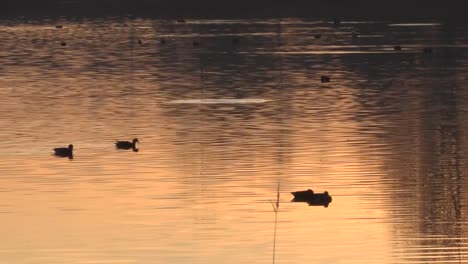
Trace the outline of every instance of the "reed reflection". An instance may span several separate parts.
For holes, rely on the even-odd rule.
[[[389,191],[388,207],[393,211],[391,215],[394,219],[393,234],[396,244],[395,256],[403,262],[416,260],[428,262],[463,262],[466,258],[466,250],[464,246],[464,238],[468,232],[463,222],[467,220],[463,213],[462,206],[468,199],[462,187],[467,184],[463,150],[467,144],[464,134],[467,129],[464,119],[466,107],[463,102],[468,94],[462,88],[466,81],[457,77],[461,73],[448,71],[443,72],[445,68],[454,69],[461,67],[446,60],[424,59],[420,64],[408,66],[423,76],[439,76],[438,81],[427,77],[409,82],[401,82],[402,86],[413,87],[412,96],[398,100],[399,110],[385,114],[387,120],[392,123],[386,137],[396,156],[386,161],[389,167],[395,170],[393,174],[397,177]],[[416,117],[417,123],[401,117],[401,113]],[[452,76],[449,81],[441,76]],[[403,206],[394,206],[390,203],[398,204]]]
[[[418,228],[423,236],[429,238],[421,241],[419,247],[424,248],[437,248],[432,254],[432,261],[463,261],[466,252],[462,239],[468,233],[466,227],[462,222],[468,220],[462,214],[462,200],[468,201],[467,197],[461,189],[468,183],[464,176],[462,148],[466,143],[460,132],[467,128],[460,116],[463,110],[459,108],[459,102],[463,97],[457,84],[453,83],[452,88],[445,90],[428,90],[427,98],[440,109],[437,113],[429,114],[423,113],[421,137],[423,141],[422,164],[432,164],[429,166],[421,168],[421,193],[422,205],[420,213],[421,224]],[[447,250],[458,250],[461,254],[446,254]]]

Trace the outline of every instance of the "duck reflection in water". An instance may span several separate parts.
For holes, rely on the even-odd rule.
[[[54,148],[54,155],[60,157],[68,157],[69,159],[73,159],[73,146],[71,143],[68,147],[64,147]]]
[[[126,150],[131,149],[135,152],[138,152],[139,150],[140,149],[136,148],[136,143],[140,143],[139,142],[137,138],[135,138],[131,141],[133,142],[125,141],[116,141],[115,144],[117,149],[124,149]]]
[[[294,195],[294,199],[290,202],[306,202],[311,206],[321,206],[328,207],[329,203],[333,202],[332,201],[332,198],[328,193],[326,190],[324,193],[315,193],[310,189],[309,189],[305,191],[301,191],[291,192],[292,195]]]

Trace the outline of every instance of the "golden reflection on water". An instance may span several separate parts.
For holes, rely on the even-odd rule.
[[[439,25],[418,31],[418,27],[392,26],[387,23],[345,23],[341,28],[327,22],[294,20],[222,21],[193,21],[182,25],[170,21],[109,19],[108,20],[62,21],[63,29],[56,29],[52,20],[25,24],[14,21],[1,29],[0,63],[6,66],[0,85],[3,146],[0,150],[0,233],[8,243],[0,244],[0,262],[21,263],[271,263],[274,213],[270,204],[274,199],[277,183],[281,184],[277,232],[276,263],[322,262],[341,263],[434,263],[464,260],[464,156],[465,136],[464,113],[466,58],[462,54],[454,60],[451,53],[466,46],[464,31],[446,32]],[[429,57],[421,53],[385,52],[373,55],[367,51],[373,47],[392,47],[396,39],[418,48],[426,43],[429,30],[441,49]],[[305,203],[291,203],[291,192],[311,188],[317,192],[328,191],[334,199],[328,208],[309,206]],[[130,140],[135,137],[140,139],[139,152],[115,150],[114,140]],[[76,148],[74,160],[52,157],[52,148],[71,144]],[[384,37],[352,39],[349,33],[354,30]],[[452,43],[443,43],[442,34],[452,34]],[[331,76],[331,83],[320,83],[320,75]],[[231,40],[233,35],[241,37],[236,47]],[[325,35],[318,41],[313,36],[318,31]],[[165,45],[159,42],[161,35],[167,38]],[[58,45],[66,39],[67,47]],[[193,39],[202,43],[194,47]],[[348,53],[348,49],[364,51]],[[326,52],[331,46],[336,52]]]

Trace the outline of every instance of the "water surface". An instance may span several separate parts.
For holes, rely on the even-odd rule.
[[[272,263],[274,215],[272,204],[279,183],[280,192],[275,263],[467,263],[466,219],[463,208],[468,198],[465,190],[467,129],[468,28],[435,21],[343,21],[339,26],[327,21],[290,19],[276,20],[189,20],[184,23],[168,20],[116,18],[103,19],[21,20],[0,20],[0,114],[2,146],[0,150],[0,230],[4,243],[0,244],[0,264],[67,263]],[[291,192],[310,188],[317,192],[328,191],[334,199],[327,208],[292,202]],[[140,139],[139,152],[115,150],[114,140],[130,140],[135,137]],[[77,148],[73,159],[53,157],[52,148],[71,144]],[[332,80],[325,84],[319,80],[323,74]],[[432,47],[432,53],[422,53],[424,47]]]

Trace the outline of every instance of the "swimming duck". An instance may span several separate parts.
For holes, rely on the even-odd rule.
[[[324,193],[315,193],[310,189],[309,189],[305,191],[301,191],[291,192],[292,195],[293,193],[294,198],[291,202],[307,202],[309,206],[321,206],[328,207],[329,203],[333,202],[332,201],[332,198],[326,190]]]
[[[331,78],[328,76],[322,75],[321,78],[321,82],[323,83],[330,82]]]
[[[427,47],[423,48],[423,53],[432,53],[432,48],[430,47]]]
[[[55,148],[53,149],[55,153],[53,153],[57,156],[63,157],[67,157],[72,158],[73,154],[73,145],[71,144],[67,147],[69,148],[65,147]]]
[[[139,142],[137,138],[135,138],[131,141],[133,142],[125,141],[117,141],[115,142],[116,148],[123,149],[132,149],[136,150],[136,143],[140,143]]]

